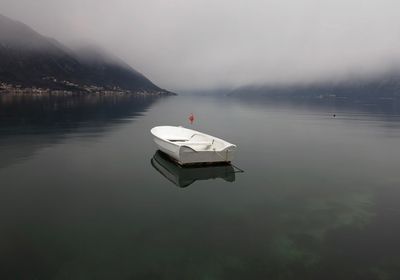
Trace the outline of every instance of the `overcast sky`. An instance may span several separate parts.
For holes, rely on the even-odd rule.
[[[400,63],[400,0],[167,0],[0,0],[0,13],[26,23],[44,35],[53,37],[69,46],[81,43],[98,45],[120,57],[162,87],[178,91],[224,87],[235,87],[248,84],[264,84],[310,82],[321,80],[343,79],[353,75],[368,75],[384,71]]]

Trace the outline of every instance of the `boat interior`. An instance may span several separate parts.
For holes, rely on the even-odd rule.
[[[178,145],[187,146],[195,150],[209,151],[220,150],[225,148],[231,144],[224,141],[205,134],[200,133],[181,127],[159,127],[155,134],[159,137]]]

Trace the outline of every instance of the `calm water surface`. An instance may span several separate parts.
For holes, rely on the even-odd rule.
[[[382,107],[371,104],[362,104],[355,107],[331,104],[290,103],[242,100],[230,98],[190,97],[181,96],[161,99],[137,98],[1,98],[0,107],[0,279],[400,279],[400,107],[389,103]],[[156,153],[149,131],[155,125],[185,125],[189,112],[196,114],[194,128],[225,139],[240,146],[234,163],[246,173],[233,173],[229,167],[181,170]]]

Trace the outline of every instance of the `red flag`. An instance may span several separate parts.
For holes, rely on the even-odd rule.
[[[193,113],[191,113],[188,118],[188,119],[191,125],[192,124],[193,124],[195,118],[194,117]]]

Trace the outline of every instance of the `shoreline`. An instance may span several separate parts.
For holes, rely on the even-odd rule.
[[[38,97],[61,96],[65,97],[69,96],[73,97],[82,96],[137,96],[145,97],[147,96],[152,97],[175,96],[178,94],[165,90],[142,90],[134,91],[115,87],[113,88],[109,88],[94,86],[82,86],[77,89],[73,90],[67,89],[56,89],[36,87],[23,87],[19,85],[13,85],[5,83],[0,82],[0,96],[15,96],[22,97],[26,96],[33,97]]]

